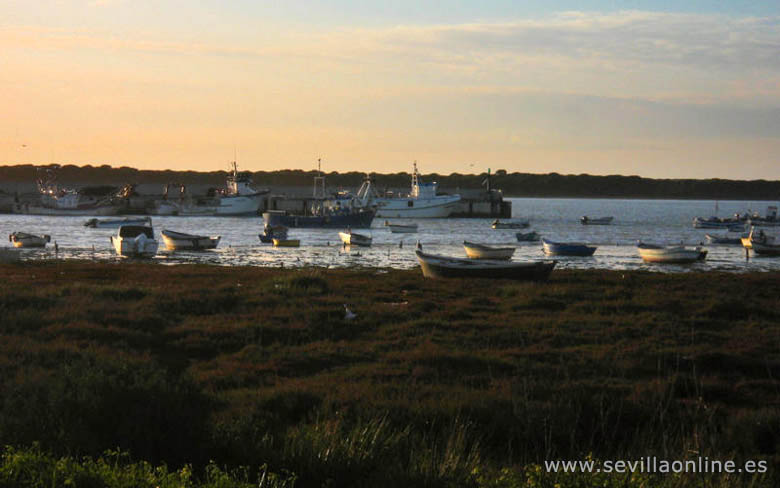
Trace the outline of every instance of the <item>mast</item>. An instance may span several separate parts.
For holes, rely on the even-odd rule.
[[[314,179],[314,188],[313,197],[316,199],[325,199],[325,177],[321,171],[321,158],[318,158],[318,162],[317,175]]]

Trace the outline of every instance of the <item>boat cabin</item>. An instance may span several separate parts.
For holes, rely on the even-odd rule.
[[[154,239],[153,228],[145,226],[130,225],[126,225],[119,228],[119,236],[123,238],[134,238],[138,236],[143,234],[150,239]]]

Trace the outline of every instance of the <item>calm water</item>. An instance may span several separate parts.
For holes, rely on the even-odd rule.
[[[313,265],[331,267],[348,267],[352,266],[410,268],[417,266],[413,250],[418,238],[429,252],[465,257],[462,240],[517,246],[514,260],[534,260],[544,258],[540,243],[518,243],[515,238],[516,230],[493,230],[490,226],[492,219],[393,219],[399,223],[418,222],[418,234],[392,234],[383,225],[385,219],[376,219],[370,232],[374,243],[371,248],[342,249],[337,230],[315,229],[292,229],[289,237],[301,240],[301,248],[277,248],[258,242],[263,218],[195,217],[153,217],[155,232],[166,229],[199,234],[222,235],[218,250],[202,253],[161,251],[154,261],[164,264],[202,262],[222,265],[293,266]],[[552,240],[567,241],[584,241],[599,246],[592,258],[557,258],[561,268],[642,269],[661,271],[700,270],[722,270],[739,272],[761,270],[780,270],[780,258],[746,258],[741,246],[710,246],[706,262],[683,266],[643,264],[635,249],[636,240],[664,244],[684,242],[691,245],[703,242],[705,233],[724,233],[717,230],[693,229],[691,222],[695,216],[715,215],[715,201],[561,199],[513,199],[513,218],[531,219],[531,229]],[[0,234],[5,236],[15,231],[52,235],[52,244],[45,250],[24,250],[22,259],[40,259],[54,257],[53,242],[58,241],[60,259],[117,260],[108,238],[117,230],[84,228],[83,223],[90,217],[59,217],[4,215],[0,218]],[[764,214],[767,206],[778,202],[720,201],[718,215],[727,216],[752,209]],[[592,217],[615,216],[614,224],[609,226],[582,226],[578,220],[583,214]],[[770,229],[768,233],[778,235],[780,229]]]

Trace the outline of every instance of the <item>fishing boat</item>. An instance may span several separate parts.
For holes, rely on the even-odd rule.
[[[218,246],[221,236],[210,236],[194,235],[168,230],[163,230],[161,234],[167,250],[203,250],[214,249]]]
[[[114,204],[115,194],[98,198],[83,193],[75,189],[62,186],[57,179],[59,165],[49,165],[51,166],[37,168],[38,175],[36,183],[39,194],[39,203],[16,202],[12,207],[12,213],[38,215],[71,215],[76,216],[99,215],[116,215],[121,207]]]
[[[288,227],[281,225],[276,226],[264,226],[264,230],[263,233],[258,235],[261,242],[266,243],[272,243],[274,238],[278,239],[283,240],[287,239],[288,231]]]
[[[542,238],[543,250],[546,255],[567,256],[590,256],[594,254],[597,248],[584,243],[565,243],[550,241]]]
[[[530,225],[530,221],[526,220],[513,221],[509,222],[501,222],[497,219],[492,222],[491,228],[496,229],[517,229],[528,228]]]
[[[300,247],[300,239],[285,239],[273,238],[272,241],[274,247]]]
[[[547,279],[555,266],[557,261],[515,262],[488,260],[478,260],[457,258],[423,253],[419,248],[416,254],[425,278],[474,278],[505,279],[531,281],[543,281]]]
[[[128,225],[119,227],[116,235],[111,237],[111,242],[117,254],[124,257],[152,257],[157,254],[159,244],[154,236],[153,227],[146,225]]]
[[[17,248],[38,248],[45,247],[48,242],[50,242],[50,235],[36,235],[23,232],[15,232],[9,235],[9,241]]]
[[[391,233],[416,233],[418,230],[418,224],[395,224],[385,221],[384,225],[390,229]]]
[[[85,227],[94,228],[117,228],[123,225],[139,225],[143,226],[146,225],[151,226],[151,218],[147,216],[140,218],[107,219],[100,219],[94,218],[87,220],[84,224]]]
[[[766,216],[762,217],[755,212],[747,221],[747,225],[751,226],[755,226],[774,227],[780,226],[780,219],[778,219],[777,212],[778,210],[776,206],[767,206],[767,212]]]
[[[705,260],[708,252],[706,248],[698,246],[692,248],[680,245],[664,246],[639,242],[637,246],[638,251],[643,261],[651,263],[671,263],[682,264]]]
[[[614,218],[612,216],[596,218],[590,218],[587,216],[583,216],[580,220],[582,225],[610,225]]]
[[[234,159],[231,163],[231,170],[226,180],[226,188],[211,190],[209,195],[201,197],[193,197],[186,190],[186,185],[169,183],[164,188],[163,199],[155,202],[150,212],[156,215],[189,216],[234,216],[257,215],[262,202],[263,196],[270,192],[266,189],[260,190],[254,188],[250,172],[238,172],[237,163]],[[179,187],[179,197],[169,198],[169,191],[171,187]]]
[[[708,218],[697,217],[693,219],[693,227],[703,229],[726,229],[735,226],[744,225],[746,219],[742,216],[736,216],[733,218],[721,218],[713,216]]]
[[[339,232],[339,236],[344,244],[345,245],[354,245],[358,246],[367,247],[371,246],[372,242],[372,237],[347,230],[348,231],[343,232]]]
[[[468,258],[473,259],[507,260],[511,259],[515,251],[515,247],[494,247],[468,241],[464,241],[463,245]]]
[[[460,195],[438,195],[438,184],[434,182],[424,183],[420,181],[416,160],[413,164],[413,171],[411,179],[411,190],[409,194],[404,196],[376,196],[371,187],[371,179],[366,179],[358,192],[358,197],[364,199],[371,198],[377,207],[377,217],[388,218],[447,218],[456,210],[461,199]]]
[[[534,231],[526,233],[522,233],[520,232],[516,233],[516,237],[518,242],[535,242],[540,239],[540,235],[537,232]]]
[[[347,192],[338,192],[330,197],[326,196],[325,183],[325,177],[320,168],[320,163],[318,159],[318,172],[314,179],[314,192],[312,202],[308,211],[302,215],[291,215],[284,211],[270,211],[263,213],[264,225],[273,227],[282,225],[291,228],[350,228],[359,229],[370,228],[376,213],[376,208],[369,196],[359,197]]]

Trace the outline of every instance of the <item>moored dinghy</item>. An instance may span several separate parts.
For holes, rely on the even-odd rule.
[[[598,247],[588,245],[584,243],[564,243],[551,241],[544,239],[542,239],[544,253],[548,255],[567,256],[577,256],[584,257],[593,255]]]
[[[274,247],[300,247],[300,239],[287,239],[273,238],[272,241]]]
[[[393,224],[386,220],[384,225],[390,229],[391,233],[416,233],[418,230],[418,224]]]
[[[751,230],[747,237],[742,238],[742,243],[745,248],[752,249],[755,254],[767,256],[780,256],[780,244],[777,243],[775,237],[766,235],[762,230],[756,231],[755,227],[751,227]]]
[[[515,247],[492,247],[481,244],[464,241],[463,245],[467,255],[471,259],[510,260],[515,251]]]
[[[143,226],[129,225],[119,227],[116,236],[111,236],[111,242],[117,254],[126,257],[153,257],[157,253],[159,246],[158,242],[155,238],[152,226]]]
[[[421,266],[424,277],[429,278],[475,278],[506,279],[530,281],[543,281],[547,279],[555,266],[557,261],[513,262],[490,260],[476,260],[455,258],[424,253],[418,249],[416,255]]]
[[[580,220],[582,225],[610,225],[615,217],[610,216],[608,217],[590,218],[584,215]]]
[[[140,218],[108,219],[102,219],[92,218],[84,223],[84,227],[97,228],[117,228],[123,225],[140,225],[142,226],[147,225],[151,226],[151,218],[147,216]]]
[[[507,222],[501,222],[497,219],[490,225],[494,229],[515,229],[528,228],[530,225],[530,221],[526,220],[522,220]]]
[[[659,263],[682,264],[691,263],[705,260],[708,253],[707,249],[700,246],[692,248],[680,245],[664,246],[639,242],[637,246],[638,251],[643,261],[651,263]]]
[[[516,233],[516,237],[518,242],[535,242],[540,239],[540,235],[537,232],[534,231],[526,233],[522,233],[520,232]]]
[[[17,248],[40,248],[45,246],[50,240],[50,235],[36,235],[23,232],[15,232],[9,235],[9,241]]]
[[[344,245],[353,245],[366,247],[371,246],[372,241],[372,237],[356,233],[349,230],[343,232],[339,232],[339,235]]]
[[[168,250],[202,250],[215,249],[220,241],[221,236],[209,236],[193,235],[169,230],[165,229],[161,233],[163,240]]]

